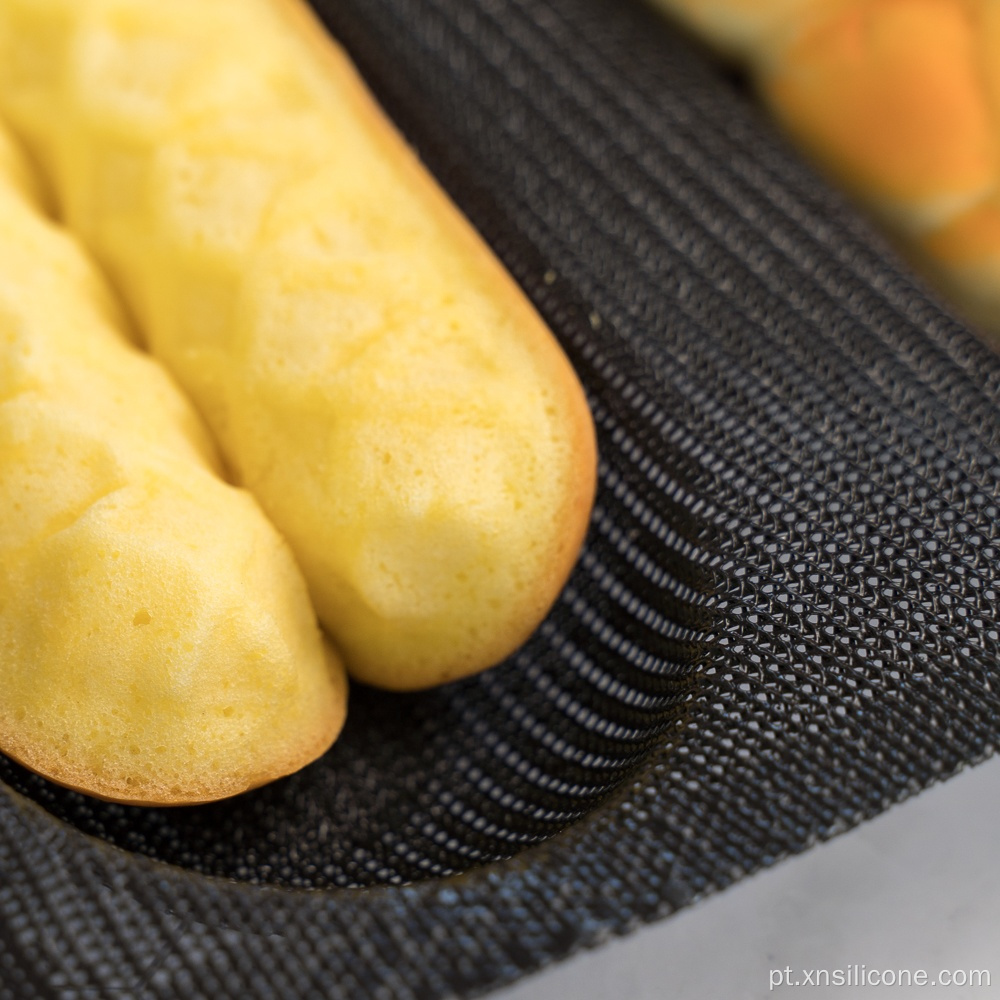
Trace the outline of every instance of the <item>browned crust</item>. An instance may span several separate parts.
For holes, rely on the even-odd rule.
[[[62,760],[47,760],[31,748],[25,749],[15,743],[0,745],[0,751],[19,764],[56,784],[101,800],[121,804],[150,807],[197,805],[221,800],[259,787],[296,772],[321,757],[333,744],[341,732],[346,719],[348,688],[346,673],[334,657],[328,655],[332,685],[325,712],[318,717],[312,730],[295,742],[289,741],[283,754],[275,756],[269,767],[237,778],[227,775],[214,782],[198,782],[199,775],[194,775],[182,795],[171,794],[170,790],[155,783],[144,786],[118,782]]]

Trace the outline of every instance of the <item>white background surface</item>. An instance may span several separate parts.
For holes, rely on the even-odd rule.
[[[926,791],[862,826],[756,875],[672,917],[489,995],[489,1000],[734,1000],[763,997],[809,1000],[862,997],[992,1000],[1000,997],[1000,759],[995,758]],[[803,969],[845,969],[854,965],[880,970],[925,969],[933,981],[940,970],[984,969],[990,972],[990,987],[926,986],[783,986],[769,991],[770,970],[791,966],[795,976]]]

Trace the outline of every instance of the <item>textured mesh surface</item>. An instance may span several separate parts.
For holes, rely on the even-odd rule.
[[[224,804],[168,811],[109,806],[57,789],[0,758],[0,999],[80,996],[435,997],[476,994],[579,947],[653,918],[861,820],[992,750],[997,735],[999,362],[895,265],[881,241],[791,155],[734,87],[650,12],[616,0],[315,0],[394,116],[525,287],[567,347],[592,397],[603,455],[600,492],[585,555],[557,609],[520,655],[483,677],[417,697],[355,690],[347,733],[329,755],[296,777]]]

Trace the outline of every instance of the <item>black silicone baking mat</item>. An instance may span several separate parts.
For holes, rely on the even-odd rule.
[[[576,949],[655,918],[851,826],[992,751],[997,733],[999,361],[899,266],[875,232],[801,163],[731,79],[648,9],[624,0],[316,0],[315,5],[422,156],[504,259],[566,346],[589,391],[601,437],[601,484],[585,554],[557,608],[524,650],[487,675],[421,696],[389,696],[356,688],[347,733],[328,756],[295,777],[224,804],[168,811],[105,805],[53,787],[0,758],[0,999],[137,997],[426,998],[476,995]]]

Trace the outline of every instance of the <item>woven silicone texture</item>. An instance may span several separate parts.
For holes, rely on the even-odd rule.
[[[0,997],[26,1000],[91,990],[147,997],[435,997],[475,995],[611,933],[622,933],[858,822],[993,750],[997,734],[997,537],[1000,362],[897,265],[880,239],[798,161],[728,80],[643,6],[611,0],[315,0],[390,112],[528,291],[577,364],[594,406],[602,456],[600,492],[585,555],[556,611],[522,653],[484,677],[418,697],[355,691],[346,736],[326,758],[290,780],[219,806],[169,811],[105,806],[51,787],[4,761],[0,789]]]

